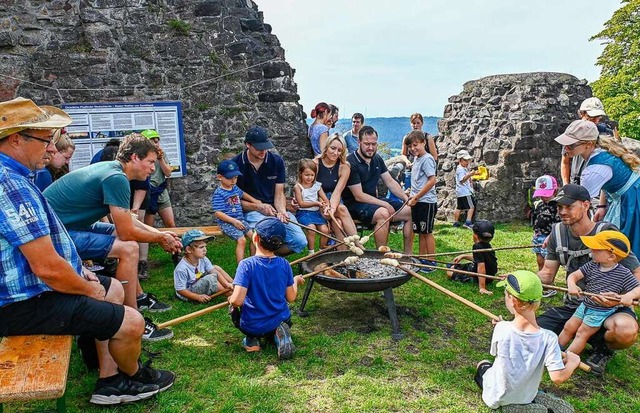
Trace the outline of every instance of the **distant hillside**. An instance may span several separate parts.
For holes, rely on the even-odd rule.
[[[381,117],[379,118],[369,118],[365,120],[365,124],[375,128],[379,136],[379,141],[388,143],[390,148],[395,149],[401,149],[402,138],[412,129],[408,117],[395,117],[385,118]],[[425,123],[423,129],[427,133],[434,135],[438,133],[437,125],[438,117],[424,117]],[[351,119],[340,119],[333,131],[343,133],[351,129]],[[308,124],[312,123],[313,119],[307,119]]]

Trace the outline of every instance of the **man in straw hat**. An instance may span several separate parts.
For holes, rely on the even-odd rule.
[[[551,202],[556,202],[561,222],[554,225],[547,241],[547,253],[543,267],[538,273],[543,284],[552,284],[561,266],[565,267],[567,275],[572,273],[590,261],[591,250],[584,244],[581,237],[594,235],[605,230],[618,230],[613,224],[605,222],[594,223],[588,216],[590,205],[590,195],[588,190],[580,185],[568,184],[561,188]],[[587,341],[592,345],[593,351],[590,357],[585,361],[595,374],[603,374],[606,365],[613,355],[613,350],[627,348],[635,343],[638,331],[638,325],[634,311],[630,307],[617,307],[615,312],[606,318],[601,328]],[[542,327],[560,334],[565,324],[575,312],[582,301],[570,296],[565,296],[564,306],[550,308],[538,317],[538,324]],[[627,257],[620,261],[620,265],[629,269],[640,280],[640,263],[632,251]],[[613,308],[620,304],[616,301],[594,298],[592,299],[600,306]],[[603,295],[616,295],[612,293],[602,291]],[[581,281],[578,285],[584,287]]]
[[[71,118],[63,111],[51,106],[39,107],[29,99],[18,98],[0,103],[0,191],[3,195],[0,199],[0,259],[3,264],[0,273],[0,334],[7,336],[44,334],[61,335],[88,335],[96,338],[100,364],[100,376],[91,399],[92,403],[106,405],[142,400],[170,387],[175,379],[174,373],[144,366],[138,361],[145,321],[136,310],[122,305],[124,295],[122,286],[106,277],[97,277],[94,273],[83,272],[80,258],[61,221],[29,178],[33,170],[43,168],[45,153],[53,151],[52,136],[55,131],[70,124]]]

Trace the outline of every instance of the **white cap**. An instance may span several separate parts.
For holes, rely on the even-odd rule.
[[[470,160],[474,158],[469,154],[469,153],[467,150],[459,150],[456,155],[456,159],[461,159]]]
[[[593,97],[586,99],[582,102],[579,110],[586,112],[588,116],[593,117],[605,116],[606,115],[603,104],[597,97]]]
[[[571,145],[580,141],[597,141],[599,134],[596,124],[587,120],[576,120],[569,125],[563,134],[554,139],[554,140],[564,146]]]

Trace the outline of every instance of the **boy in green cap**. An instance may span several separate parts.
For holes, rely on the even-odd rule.
[[[503,412],[547,412],[548,407],[557,413],[564,412],[573,412],[573,407],[569,403],[538,390],[545,365],[554,384],[562,383],[569,378],[580,362],[579,356],[568,351],[563,359],[557,337],[553,332],[539,327],[536,322],[535,313],[539,306],[542,295],[542,283],[535,273],[524,270],[514,271],[496,285],[505,287],[505,304],[508,311],[514,315],[514,321],[497,321],[493,334],[490,352],[495,358],[493,363],[487,360],[479,362],[474,380],[483,391],[482,397],[487,406],[494,409],[501,407]]]

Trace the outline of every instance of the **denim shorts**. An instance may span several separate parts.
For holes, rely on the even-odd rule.
[[[533,238],[532,239],[532,244],[535,245],[541,245],[545,240],[548,236],[550,234],[534,234]],[[546,258],[547,253],[547,249],[545,248],[539,247],[535,247],[531,249],[534,253],[542,255],[543,258]]]
[[[116,227],[112,224],[100,222],[96,222],[86,229],[82,230],[67,230],[76,248],[79,255],[82,260],[105,259],[108,255],[112,248],[116,238],[113,234]]]
[[[239,220],[244,224],[245,228],[244,230],[240,230],[233,225],[227,222],[219,221],[218,224],[223,233],[235,240],[238,240],[244,237],[247,233],[251,231],[248,223],[243,219]]]
[[[307,226],[312,225],[327,225],[327,221],[326,221],[318,210],[306,210],[300,209],[295,214],[296,218],[299,223]]]
[[[601,327],[605,320],[611,315],[616,312],[617,308],[615,307],[603,310],[589,308],[582,302],[576,310],[573,316],[582,320],[584,324],[590,327],[596,328]]]

